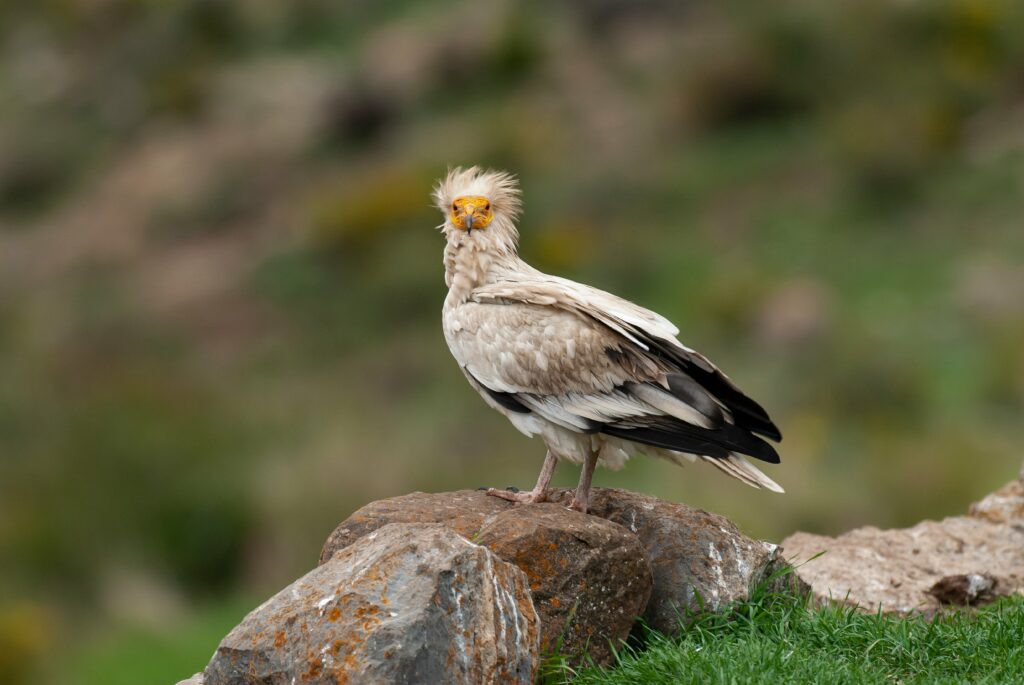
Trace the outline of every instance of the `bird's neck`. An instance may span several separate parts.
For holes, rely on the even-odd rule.
[[[485,228],[468,235],[465,231],[453,230],[447,234],[447,243],[444,254],[445,282],[449,289],[448,302],[454,304],[464,302],[470,297],[474,288],[494,282],[504,273],[515,269],[517,264],[523,263],[516,253],[515,246],[503,242],[494,234],[488,234]]]

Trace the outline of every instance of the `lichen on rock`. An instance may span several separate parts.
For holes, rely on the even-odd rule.
[[[400,683],[533,683],[539,663],[539,623],[523,572],[441,524],[389,524],[364,536],[251,612],[221,643],[205,671],[205,685],[240,685],[300,682],[325,684],[377,682]]]

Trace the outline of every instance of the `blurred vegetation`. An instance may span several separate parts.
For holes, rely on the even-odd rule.
[[[564,4],[178,0],[14,0],[0,5],[0,373],[0,616],[0,681],[15,683],[171,682],[202,666],[222,633],[250,606],[311,566],[332,525],[371,499],[408,492],[532,482],[544,451],[483,405],[457,372],[440,335],[442,245],[428,191],[447,165],[481,163],[517,171],[524,183],[523,253],[536,266],[607,288],[664,313],[771,411],[785,434],[782,465],[770,471],[789,491],[785,498],[754,491],[708,470],[639,461],[596,480],[720,511],[754,534],[777,539],[797,528],[830,534],[862,523],[889,527],[957,512],[1017,472],[1024,423],[1024,5],[1007,0],[708,2],[580,0]],[[575,471],[563,466],[555,482],[573,484]]]

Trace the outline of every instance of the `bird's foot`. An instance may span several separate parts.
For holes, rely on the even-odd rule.
[[[532,504],[546,501],[548,494],[548,490],[539,490],[535,489],[527,492],[522,492],[512,489],[501,490],[494,488],[486,488],[486,494],[516,503]]]
[[[568,509],[580,512],[581,513],[586,514],[588,510],[588,499],[579,499],[575,495],[567,506]]]

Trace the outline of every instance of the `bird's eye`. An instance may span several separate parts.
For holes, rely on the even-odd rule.
[[[485,202],[484,209],[485,211],[489,211],[491,207],[489,202],[487,202],[486,204]]]
[[[452,209],[453,211],[457,211],[458,208],[457,203],[453,203],[452,205]]]

